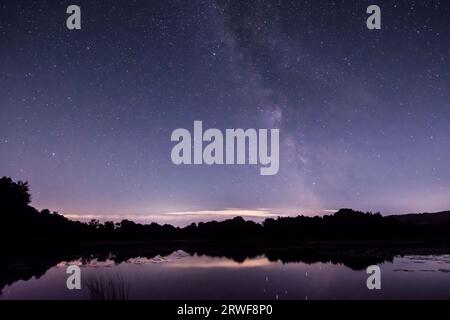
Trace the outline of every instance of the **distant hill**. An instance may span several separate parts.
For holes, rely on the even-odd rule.
[[[101,223],[97,220],[93,220],[88,223],[70,220],[56,212],[52,213],[46,209],[39,211],[30,206],[31,196],[27,182],[15,181],[7,177],[1,177],[0,182],[0,244],[4,246],[2,253],[7,249],[12,253],[43,247],[54,250],[66,250],[68,246],[75,246],[105,242],[154,241],[166,242],[171,241],[222,241],[229,244],[247,242],[262,242],[271,244],[297,244],[314,241],[336,242],[349,241],[388,241],[392,242],[431,241],[450,244],[450,211],[434,213],[383,216],[379,213],[363,212],[343,207],[332,215],[318,216],[299,216],[267,218],[261,224],[238,216],[224,221],[213,221],[194,223],[182,228],[169,225],[160,225],[156,223],[142,224],[127,220],[116,222],[108,221]]]
[[[393,215],[387,216],[395,219],[400,222],[405,223],[409,223],[417,225],[426,225],[441,224],[445,224],[450,223],[450,211],[441,211],[443,212],[427,213],[415,213],[400,215]]]

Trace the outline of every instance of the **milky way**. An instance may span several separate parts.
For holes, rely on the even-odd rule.
[[[343,207],[395,213],[450,209],[450,3],[446,1],[378,1],[382,14],[382,30],[368,30],[366,8],[375,1],[3,1],[0,7],[0,174],[31,182],[33,205],[73,215],[152,217],[184,216],[189,219],[200,214],[252,212],[255,216],[286,213],[318,213]],[[257,169],[247,166],[175,166],[171,160],[171,132],[177,128],[191,128],[194,120],[201,120],[207,128],[280,128],[280,170],[276,176],[260,176]],[[82,13],[82,30],[70,31],[66,28],[66,7],[71,4],[80,5]]]

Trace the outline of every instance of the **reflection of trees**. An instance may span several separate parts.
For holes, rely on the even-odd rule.
[[[243,262],[247,259],[264,256],[271,262],[279,261],[283,263],[300,263],[313,264],[319,262],[323,263],[342,264],[354,270],[364,270],[367,266],[387,262],[392,262],[395,256],[418,254],[424,255],[431,254],[445,254],[449,252],[445,247],[439,248],[392,247],[374,246],[369,247],[357,246],[322,246],[276,247],[264,248],[252,246],[228,246],[218,243],[214,245],[210,243],[177,243],[179,244],[156,245],[150,248],[145,244],[114,247],[110,245],[106,245],[76,252],[63,254],[57,253],[51,254],[47,253],[33,259],[8,260],[3,257],[0,266],[0,288],[19,280],[27,280],[34,276],[38,278],[43,275],[46,271],[62,261],[70,261],[80,259],[85,265],[95,259],[100,262],[112,259],[117,264],[133,258],[145,258],[150,259],[160,256],[165,257],[178,250],[182,250],[191,255],[197,254],[206,256],[227,258],[239,263]],[[116,283],[111,283],[116,278],[108,275],[100,278],[91,278],[85,283],[90,289],[91,299],[121,299],[126,297],[129,289],[124,281],[120,280]],[[21,267],[17,267],[20,262]]]
[[[404,254],[410,251],[409,247],[442,247],[446,253],[450,239],[450,225],[445,219],[426,224],[416,224],[393,217],[384,217],[377,213],[361,212],[350,209],[341,209],[333,215],[318,217],[282,217],[275,219],[268,218],[261,224],[238,217],[220,222],[216,221],[194,223],[183,228],[153,223],[144,225],[127,220],[115,223],[95,220],[85,223],[68,220],[63,216],[45,209],[40,212],[29,205],[31,198],[28,184],[24,182],[16,182],[4,176],[0,181],[0,241],[2,252],[0,259],[0,288],[19,279],[27,279],[34,275],[39,276],[60,261],[78,259],[106,259],[112,255],[117,263],[136,257],[145,257],[166,256],[179,248],[191,254],[197,253],[214,257],[226,257],[238,262],[264,254],[270,261],[314,263],[319,262],[341,263],[351,268],[359,270],[369,265],[392,260],[395,254]],[[17,261],[21,263],[24,268],[16,268]],[[393,249],[396,243],[401,245],[398,250]],[[94,289],[100,287],[93,285]]]

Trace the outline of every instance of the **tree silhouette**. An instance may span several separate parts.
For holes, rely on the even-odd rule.
[[[0,181],[0,243],[8,243],[11,251],[18,248],[42,246],[44,244],[46,248],[66,249],[69,245],[96,244],[104,242],[159,241],[172,240],[219,241],[224,248],[244,243],[289,244],[300,244],[310,241],[352,242],[365,241],[433,241],[437,243],[450,242],[450,221],[446,217],[450,216],[450,212],[435,213],[430,219],[429,215],[423,215],[426,219],[419,218],[420,224],[411,223],[413,217],[409,217],[405,220],[398,216],[385,217],[378,213],[364,212],[348,209],[341,209],[332,215],[318,216],[311,217],[307,216],[268,218],[261,224],[238,217],[222,221],[213,221],[194,223],[185,227],[177,227],[170,225],[160,225],[156,223],[142,224],[127,220],[117,222],[92,220],[87,223],[70,220],[59,214],[45,209],[40,212],[29,205],[31,199],[28,183],[20,181],[14,182],[11,178],[3,177]]]
[[[16,278],[30,277],[32,272],[37,275],[43,274],[48,267],[60,261],[81,257],[88,259],[97,258],[101,261],[113,256],[117,264],[132,257],[150,257],[167,255],[177,250],[183,250],[191,254],[228,257],[238,262],[264,254],[270,261],[314,263],[319,262],[343,263],[356,270],[361,270],[369,265],[391,260],[399,253],[429,252],[429,254],[446,253],[450,245],[450,212],[445,212],[409,215],[383,216],[379,213],[363,212],[344,208],[331,215],[310,217],[306,216],[267,218],[260,224],[237,217],[223,221],[213,221],[193,223],[185,227],[176,227],[168,224],[162,225],[156,223],[142,224],[127,220],[119,222],[92,220],[88,222],[73,221],[57,213],[45,209],[38,211],[30,205],[31,198],[27,182],[14,182],[11,178],[3,177],[0,181],[0,286]],[[16,259],[26,258],[36,264],[31,271],[26,268],[17,268]],[[41,265],[42,260],[49,265]]]
[[[31,201],[31,196],[29,192],[29,187],[28,182],[21,182],[23,181],[14,182],[11,178],[5,177],[0,178],[0,208],[5,209],[18,209],[27,207]]]

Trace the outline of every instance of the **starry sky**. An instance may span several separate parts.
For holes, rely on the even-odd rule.
[[[241,215],[256,219],[273,215],[296,214],[322,214],[343,207],[392,213],[450,210],[450,3],[446,1],[382,1],[280,0],[276,1],[174,0],[19,1],[0,0],[0,175],[30,181],[34,206],[61,212],[72,218],[128,219],[176,223]],[[179,127],[193,130],[193,120],[203,120],[203,128],[280,128],[280,170],[276,176],[260,176],[258,166],[175,166],[171,160],[171,132]],[[71,31],[66,28],[66,8],[72,4],[80,5],[82,14],[81,30]],[[366,9],[371,3],[381,6],[382,30],[368,30]]]

